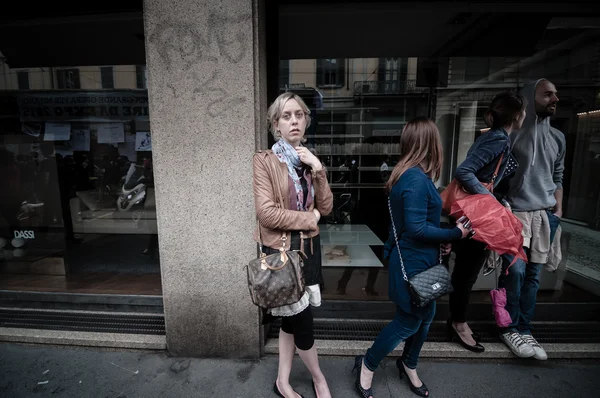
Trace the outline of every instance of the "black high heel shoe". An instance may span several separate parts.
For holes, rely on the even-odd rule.
[[[485,348],[477,341],[480,338],[474,334],[472,334],[473,339],[476,341],[476,345],[470,345],[464,342],[458,333],[454,328],[450,319],[447,322],[447,333],[451,341],[459,343],[462,347],[468,350],[477,353],[485,352]]]
[[[399,378],[401,379],[404,377],[406,377],[411,391],[416,394],[422,397],[429,397],[429,391],[424,382],[422,386],[418,387],[414,386],[408,375],[404,366],[401,358],[396,360],[396,365],[399,370]]]
[[[279,389],[277,385],[277,381],[275,381],[273,389],[274,393],[278,396],[282,398],[285,398],[283,394],[279,391]],[[302,395],[294,391],[300,398],[304,398]]]
[[[355,384],[355,388],[358,393],[362,398],[366,398],[373,397],[372,390],[371,388],[367,389],[364,389],[361,384],[360,381],[361,370],[364,356],[360,355],[355,357],[355,363],[352,372],[357,370],[357,374]]]

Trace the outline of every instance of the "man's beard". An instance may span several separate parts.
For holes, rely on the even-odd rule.
[[[557,108],[556,104],[550,104],[544,108],[541,112],[537,111],[538,116],[542,117],[543,118],[553,116],[555,115]]]

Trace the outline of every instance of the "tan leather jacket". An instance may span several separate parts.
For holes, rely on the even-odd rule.
[[[290,231],[303,231],[306,238],[310,238],[319,234],[319,229],[316,218],[312,210],[316,208],[323,216],[330,214],[333,206],[333,196],[327,180],[326,171],[323,169],[317,172],[312,171],[312,177],[315,195],[313,203],[306,212],[289,210],[289,201],[288,170],[286,164],[280,162],[271,150],[264,150],[256,153],[253,158],[253,187],[256,213],[259,221],[260,235],[263,245],[273,248],[281,248],[281,236],[286,232],[287,242],[290,242],[291,236]],[[281,195],[284,203],[284,209],[279,205],[280,201],[277,195]],[[258,233],[254,233],[255,240],[259,242]]]

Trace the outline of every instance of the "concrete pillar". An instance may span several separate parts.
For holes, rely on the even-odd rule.
[[[174,355],[255,358],[261,354],[261,336],[258,309],[250,302],[244,266],[257,251],[252,236],[255,224],[252,188],[252,157],[261,140],[265,140],[265,95],[263,42],[264,22],[261,18],[262,3],[258,0],[145,0],[144,12],[151,128],[152,134],[162,280],[168,349]]]

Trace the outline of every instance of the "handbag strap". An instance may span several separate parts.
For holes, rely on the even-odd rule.
[[[394,220],[393,218],[391,206],[390,197],[388,197],[388,206],[390,214],[391,221],[393,229],[394,236],[400,262],[401,268],[403,275],[403,279],[408,283],[408,279],[403,262],[402,256],[401,255],[400,250],[397,233]]]
[[[278,171],[275,163],[276,159],[272,153],[268,153],[267,157],[271,176],[272,180],[273,189],[281,209],[285,209],[285,205],[281,191],[281,183],[277,171]],[[260,251],[262,254],[263,248],[260,223],[257,218],[258,228],[258,235]],[[287,238],[286,231],[283,231],[281,238],[282,244],[282,249],[286,249],[285,248]]]
[[[392,212],[391,203],[390,197],[388,195],[388,205],[390,216],[392,226],[396,245],[397,250],[403,275],[403,279],[407,282],[408,282],[408,277],[404,266],[402,257],[400,252],[400,248],[398,238],[397,232],[394,221]],[[442,262],[442,257],[441,250],[440,248],[439,255],[439,259],[440,265]]]
[[[502,153],[498,162],[495,169],[494,173],[492,177],[492,183],[495,183],[495,181],[498,175],[500,167],[504,157],[504,153]]]

